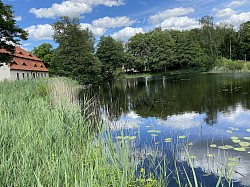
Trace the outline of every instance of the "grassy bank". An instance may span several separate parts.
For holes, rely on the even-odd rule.
[[[209,72],[212,73],[228,73],[241,72],[246,73],[250,72],[250,62],[246,61],[239,61],[241,60],[235,61],[224,58],[219,58],[221,59],[217,59],[215,63],[215,67]]]
[[[128,161],[129,156],[128,149],[120,149],[120,151],[115,152],[113,141],[109,138],[105,141],[92,133],[92,122],[82,117],[82,112],[77,102],[74,102],[74,82],[63,79],[41,79],[37,80],[19,81],[0,84],[0,149],[1,154],[0,165],[0,186],[91,186],[95,187],[102,186],[128,186],[134,179],[133,175],[135,168]]]

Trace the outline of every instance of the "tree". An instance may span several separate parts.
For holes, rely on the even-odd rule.
[[[52,72],[56,75],[70,77],[80,82],[85,84],[90,83],[95,83],[99,81],[101,77],[100,76],[100,67],[101,65],[98,59],[94,55],[94,38],[92,33],[88,30],[82,30],[79,23],[79,19],[66,17],[61,17],[61,19],[53,24],[54,34],[54,39],[59,45],[55,51],[52,60],[51,66]]]
[[[121,41],[117,41],[112,38],[113,37],[107,36],[108,37],[102,36],[100,39],[100,41],[97,46],[96,56],[97,56],[100,61],[102,65],[102,77],[105,79],[112,79],[114,76],[115,72],[117,68],[122,66],[125,59],[125,55],[124,51],[123,44]]]
[[[53,46],[51,44],[47,43],[44,43],[39,46],[34,48],[31,52],[33,54],[37,57],[44,61],[44,62],[46,66],[46,67],[50,67],[51,60],[53,55]]]
[[[150,52],[149,45],[149,38],[147,33],[145,34],[140,33],[130,38],[127,44],[128,49],[127,50],[128,53],[134,56],[134,65],[130,66],[140,71],[147,71],[148,66],[149,50]]]
[[[28,34],[27,32],[17,26],[16,27],[16,22],[14,18],[14,13],[12,9],[12,6],[3,4],[3,3],[4,2],[0,1],[0,43],[0,49],[4,49],[11,53],[14,53],[15,45],[20,44],[20,39],[27,40]],[[6,54],[0,53],[0,62],[8,62],[11,58],[11,56]]]
[[[174,53],[173,49],[174,45],[174,41],[169,33],[165,31],[162,31],[161,28],[157,28],[149,33],[149,40],[150,38],[149,47],[150,48],[149,63],[150,69],[154,71],[164,70],[166,73],[167,68],[173,66],[173,61]]]
[[[240,25],[239,33],[238,31],[239,35],[240,45],[239,54],[239,58],[243,60],[243,59],[246,60],[250,60],[250,21],[245,22]]]

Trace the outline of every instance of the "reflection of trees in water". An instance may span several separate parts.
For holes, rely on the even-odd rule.
[[[248,93],[250,94],[250,78],[239,78],[235,79],[231,77],[227,77],[222,75],[194,75],[192,76],[178,76],[166,78],[147,78],[119,80],[116,80],[107,84],[103,85],[99,91],[99,96],[101,104],[107,106],[107,109],[111,117],[119,116],[121,113],[125,113],[130,110],[134,110],[138,114],[143,117],[153,116],[163,118],[176,114],[190,112],[204,113],[208,116],[204,119],[207,124],[213,125],[216,121],[218,112],[224,112],[228,111],[228,106],[233,107],[240,103],[243,107],[250,108],[250,101]]]

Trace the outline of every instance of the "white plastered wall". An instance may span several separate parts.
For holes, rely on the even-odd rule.
[[[37,72],[29,71],[15,70],[11,70],[10,73],[11,80],[21,80],[25,79],[40,78],[44,78],[49,77],[49,76],[48,72]]]
[[[0,81],[9,80],[11,79],[10,70],[10,69],[4,62],[1,67],[0,65]]]

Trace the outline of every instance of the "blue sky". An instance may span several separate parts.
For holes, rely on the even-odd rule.
[[[52,38],[53,31],[51,25],[61,16],[66,15],[72,17],[80,17],[81,25],[83,29],[88,27],[94,34],[97,41],[101,35],[110,35],[116,39],[126,40],[137,33],[141,33],[146,32],[160,26],[164,29],[177,29],[182,30],[195,28],[199,27],[199,20],[203,15],[212,15],[216,24],[227,22],[237,27],[241,22],[250,21],[250,0],[137,0],[50,0],[3,0],[3,3],[12,5],[16,14],[17,25],[29,32],[29,40],[22,42],[24,49],[31,50],[43,43],[50,43],[54,46],[56,46]]]

